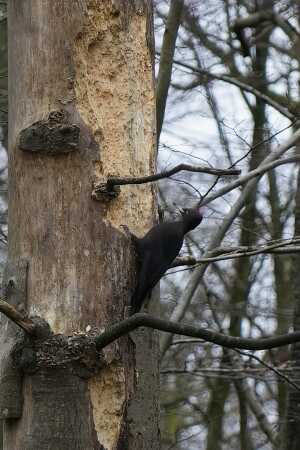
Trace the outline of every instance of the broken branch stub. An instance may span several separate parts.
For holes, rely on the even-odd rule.
[[[92,192],[92,197],[94,200],[101,201],[110,201],[114,199],[115,198],[117,198],[120,193],[120,186],[118,185],[113,185],[109,183],[109,179],[104,177],[101,179],[97,178],[99,179],[94,184]]]

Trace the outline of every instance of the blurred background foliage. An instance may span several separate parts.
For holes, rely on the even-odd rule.
[[[195,165],[205,164],[220,168],[238,166],[244,173],[259,166],[265,157],[278,148],[299,127],[299,62],[300,62],[299,1],[272,1],[269,0],[209,0],[205,1],[155,0],[156,56],[157,57],[157,113],[159,133],[158,166],[160,171],[181,162]],[[295,240],[285,253],[259,253],[250,257],[213,261],[208,265],[180,266],[170,270],[161,284],[161,308],[165,318],[184,320],[200,327],[209,328],[236,336],[260,338],[299,329],[299,248],[296,241],[300,236],[300,186],[297,165],[283,166],[270,172],[244,197],[246,190],[244,186],[206,205],[203,223],[187,238],[181,255],[198,260],[211,255],[213,249],[222,254],[271,244],[286,246],[289,239]],[[299,448],[299,383],[299,355],[297,346],[252,354],[229,351],[213,345],[182,337],[161,335],[161,420],[162,420],[163,449],[203,449],[203,450],[290,450]],[[159,182],[160,207],[167,218],[177,207],[193,204],[199,198],[198,191],[203,195],[214,191],[231,181],[226,178],[215,180],[202,174],[179,174],[171,180]],[[298,154],[298,148],[289,150],[288,155]],[[291,382],[299,383],[298,389]]]

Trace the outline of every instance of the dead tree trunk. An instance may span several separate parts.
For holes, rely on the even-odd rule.
[[[119,224],[126,224],[137,234],[149,229],[154,219],[154,195],[149,186],[126,186],[117,198],[96,200],[91,197],[93,184],[112,174],[120,176],[150,174],[154,169],[154,98],[151,2],[102,0],[9,0],[9,257],[5,289],[9,301],[26,308],[29,314],[43,317],[57,336],[47,341],[47,357],[37,363],[45,343],[25,345],[23,336],[17,335],[18,346],[10,345],[14,330],[8,336],[2,335],[6,350],[6,361],[13,356],[11,386],[15,375],[22,389],[15,389],[15,405],[0,405],[4,422],[4,450],[43,450],[158,449],[158,439],[156,339],[152,332],[138,332],[123,338],[106,349],[104,367],[94,350],[79,358],[66,357],[66,350],[77,339],[124,317],[134,282],[135,260],[132,246]],[[7,388],[7,378],[2,373],[2,390]]]

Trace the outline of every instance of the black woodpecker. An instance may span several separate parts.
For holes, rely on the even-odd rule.
[[[137,284],[131,302],[131,314],[137,313],[141,309],[143,302],[147,296],[168,269],[174,260],[178,255],[183,244],[185,234],[197,227],[201,222],[203,218],[202,212],[199,206],[191,209],[186,209],[180,210],[181,214],[181,219],[176,221],[161,223],[155,226],[141,239],[132,235],[140,263]]]

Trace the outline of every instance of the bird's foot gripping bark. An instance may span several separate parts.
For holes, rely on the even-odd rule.
[[[124,224],[121,224],[120,226],[124,231],[125,233],[130,239],[136,248],[137,249],[138,249],[138,245],[139,239],[135,234],[131,232],[128,226]]]

